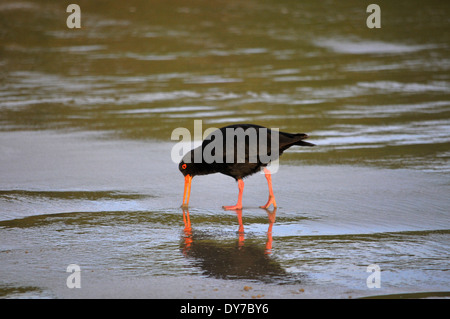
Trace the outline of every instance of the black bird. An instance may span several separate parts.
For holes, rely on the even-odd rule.
[[[300,133],[294,134],[272,130],[262,126],[251,124],[236,124],[221,128],[213,132],[203,141],[201,146],[186,153],[179,164],[179,169],[185,177],[185,183],[182,208],[188,207],[192,178],[197,175],[204,175],[216,173],[221,173],[233,177],[238,183],[239,192],[237,204],[232,206],[222,206],[228,210],[235,210],[242,209],[242,197],[244,186],[243,178],[253,174],[263,168],[269,189],[269,198],[266,204],[259,207],[268,208],[272,203],[275,208],[276,203],[272,188],[271,173],[266,167],[270,162],[276,160],[285,150],[294,145],[305,146],[314,146],[314,144],[303,141],[308,138],[308,134]]]

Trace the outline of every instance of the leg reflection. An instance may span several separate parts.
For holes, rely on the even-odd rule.
[[[270,210],[266,209],[268,216],[269,221],[269,225],[267,233],[267,240],[266,245],[265,254],[271,254],[272,250],[272,243],[273,239],[272,238],[272,232],[273,224],[275,223],[276,215],[277,208],[276,207],[272,210],[274,211],[268,211]]]
[[[267,234],[267,239],[265,251],[265,254],[271,254],[272,252],[272,241],[273,243],[272,232],[273,224],[275,223],[276,215],[277,208],[275,207],[272,211],[265,209],[268,215],[269,224]],[[236,210],[239,225],[238,234],[239,235],[238,246],[240,248],[244,246],[245,236],[244,228],[242,218],[242,210]]]
[[[190,219],[189,212],[188,208],[183,208],[183,219],[185,226],[184,230],[185,236],[184,235],[185,246],[183,252],[186,255],[189,250],[191,247],[193,241],[192,236],[192,232],[191,223]]]
[[[236,210],[239,226],[238,233],[239,238],[238,241],[238,246],[239,248],[243,247],[245,239],[244,226],[243,227],[242,216],[242,210]]]
[[[205,275],[222,279],[254,279],[266,282],[275,282],[286,276],[286,272],[280,264],[275,258],[271,258],[272,246],[272,230],[275,220],[276,208],[272,211],[266,210],[268,218],[267,240],[264,238],[252,238],[244,244],[245,238],[243,219],[241,210],[237,210],[236,214],[238,221],[238,241],[235,237],[231,240],[216,234],[217,229],[206,231],[192,228],[188,209],[183,209],[184,233],[181,239],[181,250],[184,256],[188,258],[190,264],[195,267],[196,271],[200,269]]]
[[[192,230],[189,212],[189,208],[183,208],[183,219],[185,227],[184,230],[184,238],[185,246],[184,252],[186,253],[190,249],[193,242]],[[265,248],[265,254],[272,254],[272,244],[273,240],[272,235],[272,229],[276,219],[276,214],[277,208],[275,208],[271,211],[267,209],[266,210],[268,216],[269,224],[267,234],[267,240]],[[244,227],[242,219],[242,210],[236,210],[236,213],[239,225],[238,232],[238,247],[241,248],[244,246],[245,238],[245,234]]]

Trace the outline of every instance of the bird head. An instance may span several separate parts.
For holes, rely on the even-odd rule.
[[[179,168],[180,172],[184,175],[185,179],[184,191],[183,198],[183,202],[182,206],[183,208],[187,208],[188,206],[190,194],[191,183],[192,179],[195,174],[195,165],[193,161],[193,153],[192,151],[185,154],[185,155],[182,159],[179,164]]]
[[[193,177],[195,175],[194,171],[194,164],[192,163],[185,163],[182,159],[179,164],[179,169],[181,173],[185,176],[189,175]]]
[[[192,176],[197,175],[196,173],[196,169],[193,157],[193,152],[191,151],[184,155],[179,164],[179,169],[182,174],[186,177],[188,175]]]

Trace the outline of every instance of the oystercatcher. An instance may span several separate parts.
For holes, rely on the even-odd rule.
[[[179,169],[185,177],[185,183],[182,208],[187,208],[189,203],[191,184],[192,178],[197,175],[204,175],[216,173],[221,173],[233,177],[238,183],[239,193],[236,205],[222,207],[227,210],[242,210],[242,198],[244,186],[243,178],[251,175],[263,169],[268,183],[269,193],[268,202],[260,208],[268,208],[271,204],[276,208],[276,203],[272,188],[271,173],[266,167],[270,162],[276,160],[285,150],[294,145],[303,146],[314,146],[314,144],[304,141],[309,135],[302,133],[293,134],[270,129],[262,126],[251,124],[236,124],[221,128],[213,132],[203,141],[202,145],[185,154],[179,164]]]

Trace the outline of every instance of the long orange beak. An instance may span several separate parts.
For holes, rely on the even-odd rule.
[[[187,174],[185,177],[185,181],[183,198],[183,202],[182,206],[183,208],[187,208],[189,203],[190,194],[192,177],[191,175]]]

